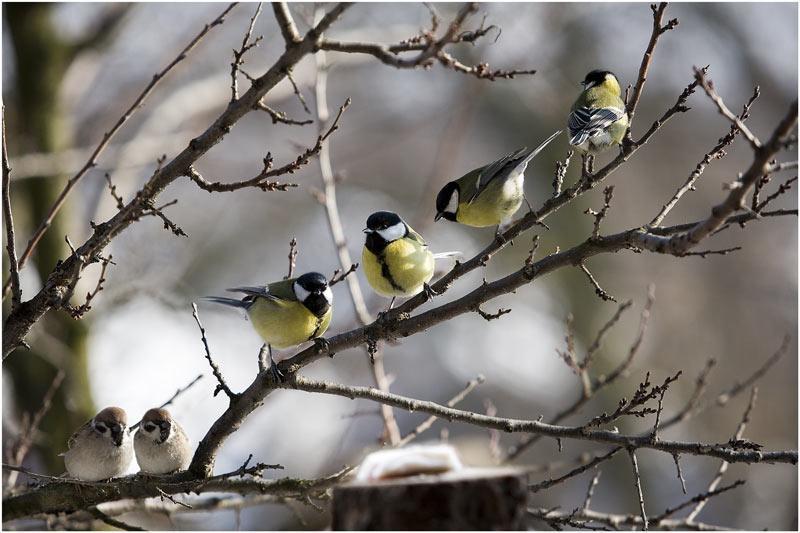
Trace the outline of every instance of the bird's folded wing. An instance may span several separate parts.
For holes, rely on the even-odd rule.
[[[229,288],[225,290],[232,292],[237,292],[247,294],[245,295],[260,297],[275,301],[282,300],[279,297],[270,293],[268,287],[264,286],[244,286],[240,287]]]
[[[574,110],[570,115],[568,121],[568,126],[570,137],[569,141],[571,145],[578,146],[584,143],[587,139],[600,134],[615,122],[624,116],[625,112],[620,109],[611,107],[599,108],[580,107]]]
[[[528,154],[529,150],[525,147],[523,147],[510,154],[509,154],[486,166],[479,172],[474,193],[467,201],[469,203],[473,202],[489,183],[498,178],[505,178],[516,168],[517,162]]]

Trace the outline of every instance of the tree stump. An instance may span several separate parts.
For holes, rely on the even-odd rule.
[[[524,530],[528,495],[528,473],[518,468],[468,468],[463,470],[435,475],[422,475],[368,482],[356,482],[336,487],[333,492],[332,515],[332,529],[338,530]]]

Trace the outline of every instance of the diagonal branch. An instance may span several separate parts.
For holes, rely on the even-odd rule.
[[[114,136],[144,102],[161,80],[178,64],[186,58],[191,51],[208,33],[213,28],[223,23],[226,16],[237,4],[231,2],[219,16],[205,26],[173,60],[163,69],[154,75],[148,84],[130,106],[117,121],[111,129],[104,134],[102,140],[83,167],[72,177],[68,180],[64,188],[57,197],[31,238],[19,259],[19,267],[21,268],[31,256],[35,248],[65,202],[70,193],[85,174],[97,164],[97,160]],[[9,286],[4,284],[3,293],[4,298]]]

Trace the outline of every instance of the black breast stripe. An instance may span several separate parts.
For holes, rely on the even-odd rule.
[[[405,292],[405,289],[399,285],[393,277],[390,270],[388,265],[385,260],[383,254],[376,256],[381,265],[381,274],[390,284],[395,291]]]
[[[316,320],[315,325],[315,329],[307,339],[307,341],[314,340],[312,339],[316,338],[321,327],[322,323],[322,317],[317,317]]]

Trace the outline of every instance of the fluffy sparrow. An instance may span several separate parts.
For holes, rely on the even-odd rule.
[[[142,472],[154,474],[164,474],[187,469],[192,457],[192,451],[188,438],[183,429],[171,416],[167,409],[155,408],[146,412],[134,437],[134,447],[137,461]]]
[[[134,455],[133,444],[127,424],[127,416],[125,411],[118,407],[107,407],[99,412],[96,416],[79,428],[68,440],[68,451],[63,454],[66,468],[69,476],[86,481],[97,481],[106,480],[126,474]]]

